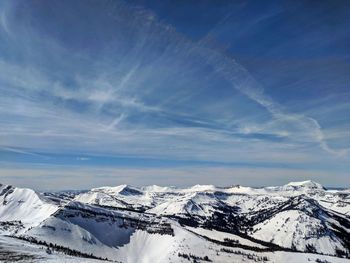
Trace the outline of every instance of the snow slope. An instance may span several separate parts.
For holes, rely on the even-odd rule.
[[[24,228],[32,227],[37,225],[45,219],[47,218],[58,209],[57,205],[53,204],[52,202],[45,198],[40,194],[30,189],[22,188],[18,188],[8,185],[0,185],[0,221],[4,222],[15,221],[19,221],[23,224]]]

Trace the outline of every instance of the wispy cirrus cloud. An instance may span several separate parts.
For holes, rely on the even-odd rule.
[[[0,45],[0,145],[23,152],[33,152],[84,155],[128,156],[178,160],[211,161],[227,163],[244,161],[253,165],[266,163],[285,164],[310,163],[325,162],[331,166],[348,159],[349,145],[332,142],[330,134],[342,134],[344,127],[323,127],[312,113],[284,105],[274,98],[259,81],[227,52],[208,42],[208,37],[197,41],[181,33],[176,28],[158,19],[156,15],[146,9],[121,1],[84,4],[80,2],[67,4],[59,3],[33,5],[29,2],[5,1],[3,12],[0,16],[1,25],[0,36],[3,40]],[[230,13],[209,34],[213,36],[230,23]],[[77,17],[74,10],[86,17],[89,28]],[[280,13],[280,8],[272,14],[262,17],[260,21]],[[94,162],[91,157],[83,163]],[[344,141],[348,138],[344,136],[340,139]]]

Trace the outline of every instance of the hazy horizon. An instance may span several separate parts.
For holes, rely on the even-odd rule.
[[[29,187],[26,183],[18,185],[11,185],[17,187],[29,188],[40,192],[44,192],[77,191],[88,191],[94,188],[105,187],[116,187],[124,185],[137,188],[150,187],[148,186],[170,187],[177,188],[179,189],[184,188],[188,188],[193,187],[197,185],[212,185],[219,188],[228,188],[238,186],[255,188],[259,188],[281,186],[286,185],[290,183],[300,183],[309,182],[320,183],[312,180],[296,181],[291,181],[281,182],[280,184],[272,185],[246,185],[235,183],[225,185],[221,184],[196,184],[147,184],[141,185],[143,184],[138,184],[139,182],[138,180],[134,180],[136,184],[127,184],[123,183],[115,184],[106,185],[100,184],[91,185],[84,188],[80,187],[76,188],[63,188],[65,187],[57,188],[41,188],[43,189],[37,188],[34,184]],[[349,186],[330,186],[321,184],[325,189],[330,190],[349,189]],[[4,183],[0,181],[0,185],[4,185]]]

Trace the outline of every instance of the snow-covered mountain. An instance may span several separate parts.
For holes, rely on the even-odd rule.
[[[138,188],[126,185],[94,188],[87,191],[72,191],[53,193],[38,193],[32,190],[0,185],[0,232],[14,243],[27,244],[31,243],[31,254],[35,243],[37,251],[43,246],[48,247],[49,255],[44,250],[40,255],[41,259],[64,256],[85,257],[87,261],[111,260],[119,262],[203,262],[207,261],[220,262],[350,262],[350,194],[346,191],[328,190],[316,182],[306,181],[291,183],[281,186],[254,188],[240,186],[226,187],[216,187],[212,185],[198,185],[188,188],[149,186]]]
[[[38,225],[58,209],[57,205],[48,199],[47,199],[40,194],[30,189],[18,188],[8,185],[0,185],[0,229],[9,233],[13,231],[22,232],[24,229]]]

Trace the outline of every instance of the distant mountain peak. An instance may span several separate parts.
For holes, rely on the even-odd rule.
[[[143,193],[138,189],[129,185],[125,184],[121,184],[123,185],[114,186],[114,187],[107,186],[96,188],[91,189],[91,191],[98,192],[102,192],[114,195],[115,194],[130,195],[128,194],[134,195],[138,195]]]
[[[320,184],[311,180],[307,180],[305,181],[295,182],[291,182],[285,185],[287,187],[292,187],[297,189],[299,188],[312,189],[325,190],[325,188]]]

